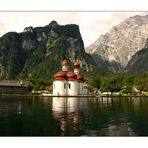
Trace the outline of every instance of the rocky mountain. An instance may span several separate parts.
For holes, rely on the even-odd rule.
[[[135,15],[137,16],[130,17],[125,20],[118,25],[113,27],[109,32],[101,36],[92,44],[86,49],[87,52],[91,54],[98,65],[100,64],[100,66],[105,67],[112,70],[112,71],[119,72],[123,70],[131,59],[134,54],[141,49],[145,47],[144,46],[148,37],[148,15],[144,16],[143,16]]]
[[[45,78],[49,79],[53,77],[54,73],[61,69],[61,64],[62,60],[66,58],[70,61],[71,67],[73,62],[76,58],[80,61],[82,68],[82,72],[87,72],[92,71],[97,68],[91,56],[85,52],[84,47],[83,41],[78,26],[74,24],[66,25],[59,25],[56,21],[52,21],[50,24],[43,27],[38,27],[34,28],[30,26],[25,28],[23,32],[19,33],[15,32],[9,32],[4,35],[0,38],[0,79],[35,79],[33,78],[40,79]]]
[[[133,55],[131,59],[127,65],[124,70],[124,72],[133,73],[139,73],[148,72],[148,39],[147,41],[144,48],[140,50]]]

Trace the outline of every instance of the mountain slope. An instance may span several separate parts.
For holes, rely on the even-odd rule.
[[[105,66],[109,69],[116,72],[119,72],[123,70],[131,59],[134,54],[141,49],[145,47],[144,46],[148,36],[148,15],[146,16],[141,16],[137,15],[127,19],[118,25],[112,28],[109,32],[104,35],[100,36],[95,42],[86,49],[87,52],[92,54],[92,55],[97,64],[96,54],[99,55],[99,60],[107,61],[109,63]],[[105,64],[102,64],[102,68],[104,65]]]
[[[137,52],[132,58],[126,67],[124,71],[124,72],[135,73],[142,73],[148,71],[148,48],[144,48],[146,49],[143,49]]]
[[[55,72],[61,69],[61,63],[63,59],[67,58],[70,62],[72,67],[72,62],[76,59],[80,60],[83,72],[92,71],[97,68],[92,58],[89,54],[85,53],[83,41],[78,26],[73,24],[69,25],[59,25],[56,21],[52,21],[49,25],[42,27],[38,27],[34,28],[30,26],[31,27],[26,27],[22,33],[10,32],[6,34],[0,38],[0,79],[33,79],[48,78],[46,79],[52,78]]]

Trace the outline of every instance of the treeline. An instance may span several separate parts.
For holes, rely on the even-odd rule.
[[[31,79],[33,80],[28,80],[31,82],[29,86],[28,87],[29,90],[34,92],[39,91],[45,90],[52,91],[52,81],[54,80],[46,79]]]
[[[145,92],[148,92],[148,73],[138,74],[131,74],[123,73],[117,74],[111,74],[103,76],[95,76],[97,77],[92,76],[88,76],[88,87],[90,92],[95,92],[93,91],[99,92],[97,91],[106,92],[111,92],[109,93],[113,94],[113,92],[118,92],[128,94],[133,94]],[[31,80],[31,84],[29,87],[30,90],[38,91],[43,90],[47,90],[52,92],[52,85],[53,79],[34,79],[36,80]]]
[[[139,92],[140,94],[144,91],[148,92],[148,73],[138,74],[133,74],[121,73],[119,74],[111,74],[106,76],[102,76],[90,77],[88,83],[89,83],[89,87],[90,91],[93,91],[94,89],[95,88],[100,91],[103,92],[111,92],[111,95],[114,92],[119,92],[129,94],[133,94]]]

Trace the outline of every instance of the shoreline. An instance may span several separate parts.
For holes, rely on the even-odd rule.
[[[117,95],[117,94],[110,95],[98,94],[100,95],[96,95],[96,97],[148,97],[148,95],[142,94],[144,95],[135,95],[121,94]]]
[[[30,96],[34,97],[32,96],[47,97],[98,97],[96,98],[101,97],[148,97],[147,93],[146,95],[144,94],[142,95],[138,94],[140,95],[135,95],[121,94],[117,95],[119,94],[112,94],[114,95],[106,94],[95,94],[81,95],[60,95],[46,94],[36,94],[31,93],[27,94],[0,94],[0,96],[21,96],[32,97]]]
[[[97,96],[92,94],[84,95],[60,95],[46,94],[42,94],[38,96],[48,97],[46,96],[55,97],[93,97]]]

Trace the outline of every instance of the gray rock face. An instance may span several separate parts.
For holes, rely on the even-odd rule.
[[[27,50],[31,50],[34,46],[34,42],[30,39],[28,40],[24,40],[22,43],[22,47]]]
[[[105,60],[109,62],[110,63],[107,67],[113,71],[122,71],[126,66],[131,59],[134,54],[141,49],[144,48],[148,35],[148,15],[146,16],[141,16],[137,15],[133,17],[131,17],[129,18],[124,21],[118,25],[113,27],[109,32],[104,35],[100,36],[95,42],[86,49],[87,52],[92,54],[92,56],[97,55],[95,54],[99,55],[100,58]]]
[[[146,49],[143,49],[137,52],[132,58],[129,62],[127,66],[125,67],[124,72],[133,73],[142,73],[148,71],[148,48],[144,48]]]

